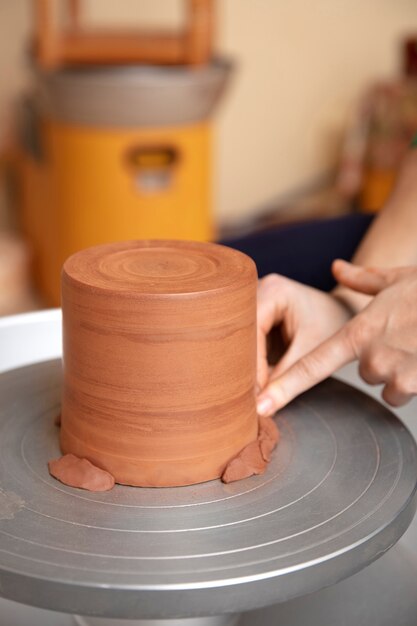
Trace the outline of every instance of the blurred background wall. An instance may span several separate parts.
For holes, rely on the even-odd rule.
[[[363,91],[373,80],[392,76],[398,68],[400,39],[415,29],[417,22],[417,2],[411,0],[223,0],[218,1],[217,50],[235,59],[238,67],[232,86],[216,116],[215,179],[215,211],[221,223],[232,223],[255,213],[270,203],[303,186],[313,184],[334,167],[343,129],[350,111]],[[29,78],[26,50],[30,28],[31,9],[29,0],[0,0],[0,147],[6,143],[15,98]],[[88,20],[93,23],[166,25],[180,23],[182,3],[177,0],[88,0],[86,4]]]

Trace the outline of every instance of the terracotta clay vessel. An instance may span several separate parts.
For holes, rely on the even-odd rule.
[[[220,477],[228,462],[257,437],[258,425],[255,403],[257,269],[250,258],[239,252],[216,244],[175,241],[131,241],[85,249],[69,258],[63,267],[62,296],[64,347],[64,379],[61,426],[61,451],[84,458],[112,474],[118,483],[139,486],[176,486],[192,484]]]

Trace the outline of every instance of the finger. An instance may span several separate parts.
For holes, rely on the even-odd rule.
[[[388,403],[393,406],[399,407],[405,404],[411,400],[413,396],[417,394],[417,360],[415,356],[410,356],[397,367],[395,373],[390,376],[384,388],[382,395],[383,399]]]
[[[281,322],[285,313],[286,307],[286,296],[285,281],[281,279],[278,275],[269,275],[261,280],[259,284],[257,298],[257,385],[261,390],[266,384],[269,377],[269,366],[267,356],[268,352],[267,345],[267,337],[273,326]]]
[[[394,407],[399,407],[404,405],[408,403],[412,398],[414,394],[409,394],[401,392],[394,384],[389,383],[385,385],[382,394],[382,398],[389,404]]]
[[[365,268],[353,265],[342,260],[335,260],[332,265],[332,272],[337,281],[341,284],[357,291],[370,295],[375,295],[388,286],[387,276],[380,270],[372,268]]]
[[[299,339],[299,334],[292,342],[284,354],[278,362],[269,372],[269,377],[271,381],[283,375],[286,370],[288,369],[309,352],[309,350],[316,346],[318,342],[313,343],[312,346],[306,345],[306,338]]]
[[[343,260],[338,259],[333,262],[332,267],[332,271],[334,276],[338,282],[357,291],[370,295],[375,295],[398,280],[408,275],[413,271],[412,267],[385,268],[363,267],[356,266]]]
[[[359,374],[364,381],[371,385],[376,385],[384,383],[392,377],[397,362],[395,353],[392,350],[384,348],[384,346],[379,343],[375,345],[375,342],[362,352],[359,362]]]
[[[257,410],[260,415],[270,415],[287,404],[298,395],[326,378],[344,365],[356,358],[355,350],[349,336],[348,323],[344,328],[299,360],[278,378],[269,383],[258,399]]]
[[[291,345],[283,356],[275,366],[271,369],[269,373],[269,377],[270,381],[274,380],[278,378],[296,362],[304,355],[295,347]]]
[[[269,367],[267,357],[267,337],[261,328],[257,327],[257,369],[256,378],[258,391],[264,388],[267,383],[269,376]]]

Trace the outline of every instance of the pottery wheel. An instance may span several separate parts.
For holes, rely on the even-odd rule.
[[[144,618],[186,617],[243,611],[302,595],[333,583],[363,568],[393,545],[409,525],[416,507],[417,456],[415,442],[402,423],[380,404],[341,382],[328,380],[292,403],[277,419],[282,436],[266,474],[228,485],[214,481],[190,487],[163,489],[146,489],[117,486],[111,492],[96,494],[67,487],[48,476],[47,460],[59,455],[58,430],[53,421],[59,411],[60,389],[60,361],[51,361],[4,373],[0,378],[0,595],[17,601],[56,610],[105,617]]]

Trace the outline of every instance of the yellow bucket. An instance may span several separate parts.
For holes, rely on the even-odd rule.
[[[117,240],[159,238],[209,240],[214,234],[211,200],[211,130],[208,118],[224,90],[231,68],[227,62],[216,62],[200,69],[139,67],[65,70],[39,75],[36,95],[32,100],[32,127],[24,135],[21,163],[22,195],[22,222],[35,250],[38,285],[49,304],[58,305],[60,300],[60,269],[65,258],[81,248]]]

